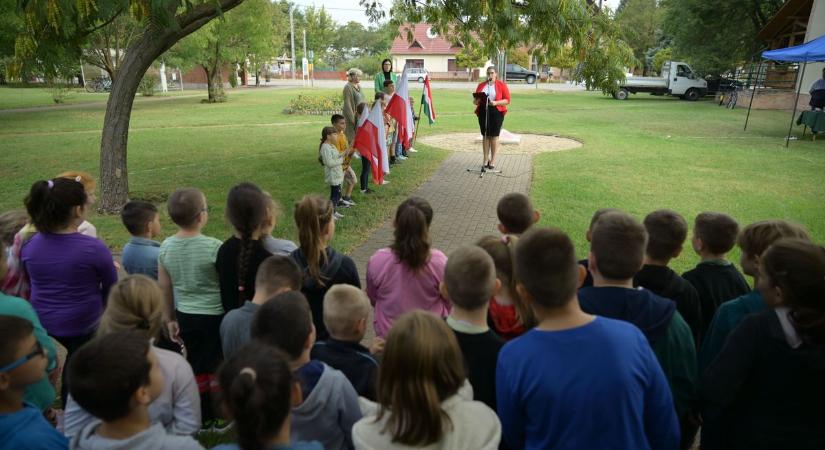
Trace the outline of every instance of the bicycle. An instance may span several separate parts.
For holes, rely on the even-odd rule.
[[[734,109],[737,103],[738,98],[738,94],[742,89],[739,83],[734,82],[722,95],[719,102],[719,106],[725,105],[726,109]]]
[[[110,92],[111,90],[112,81],[107,77],[97,77],[86,81],[85,86],[85,90],[90,93],[103,92]]]

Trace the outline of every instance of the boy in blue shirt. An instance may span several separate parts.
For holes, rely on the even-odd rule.
[[[158,259],[160,248],[160,243],[152,239],[160,234],[161,228],[158,211],[155,205],[145,201],[133,200],[124,205],[121,214],[122,222],[132,236],[131,240],[123,247],[122,259],[123,269],[130,274],[144,274],[156,280],[158,279]]]
[[[585,275],[583,269],[577,265],[573,244],[561,230],[533,228],[522,237],[516,247],[515,266],[519,281],[516,288],[521,297],[531,305],[539,322],[537,327],[505,345],[499,354],[496,382],[498,413],[502,423],[504,441],[509,448],[539,449],[595,449],[599,448],[674,449],[679,445],[679,428],[669,387],[655,356],[642,333],[632,324],[584,313],[579,306],[575,290]]]
[[[589,257],[589,269],[593,277],[594,286],[579,289],[578,296],[581,309],[588,313],[628,322],[636,326],[645,336],[655,355],[670,386],[677,416],[681,421],[684,447],[689,448],[698,426],[694,412],[697,393],[696,349],[691,330],[676,308],[676,303],[643,288],[633,288],[633,277],[642,268],[647,241],[647,230],[632,217],[623,212],[610,212],[603,215],[596,223],[593,229]]]
[[[20,317],[0,315],[0,448],[20,450],[39,450],[68,449],[68,441],[45,420],[39,408],[23,401],[26,388],[44,378],[47,361],[44,349],[35,337],[32,323]]]

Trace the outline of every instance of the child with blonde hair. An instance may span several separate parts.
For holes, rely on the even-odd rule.
[[[312,350],[311,357],[343,372],[360,396],[373,400],[375,399],[375,384],[378,368],[378,363],[373,355],[379,353],[383,347],[383,339],[374,337],[373,349],[368,349],[360,344],[364,338],[371,309],[369,300],[362,290],[351,285],[335,285],[326,294],[324,298],[323,319],[330,337],[323,341],[316,342]]]
[[[369,412],[354,425],[352,435],[355,449],[387,449],[440,448],[458,450],[497,450],[501,439],[501,425],[494,411],[481,402],[473,401],[467,385],[461,352],[454,334],[441,318],[423,311],[412,311],[399,318],[389,333],[378,379],[377,404],[363,402]]]
[[[103,314],[97,336],[106,336],[115,332],[132,330],[141,333],[149,341],[153,343],[163,334],[163,294],[157,282],[144,275],[129,275],[120,280],[110,291],[106,309]],[[159,396],[149,406],[149,413],[152,423],[160,423],[169,433],[181,435],[192,435],[200,429],[201,421],[200,400],[197,387],[192,370],[185,358],[174,352],[153,346],[151,350],[155,355],[164,378],[163,388]],[[64,417],[64,433],[71,438],[94,420],[93,416],[81,407],[69,396]]]
[[[272,234],[278,222],[278,218],[281,213],[281,206],[272,197],[268,192],[264,191],[264,194],[268,200],[267,205],[267,214],[262,226],[261,233],[263,237],[263,244],[266,250],[275,255],[289,256],[292,252],[298,248],[293,241],[285,239],[275,238]]]

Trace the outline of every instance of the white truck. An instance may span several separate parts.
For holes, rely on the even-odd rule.
[[[613,95],[614,99],[623,100],[627,99],[630,93],[648,92],[654,95],[662,95],[667,94],[691,101],[695,101],[707,93],[707,82],[695,76],[690,66],[686,62],[667,61],[662,65],[661,77],[643,77],[629,76]]]

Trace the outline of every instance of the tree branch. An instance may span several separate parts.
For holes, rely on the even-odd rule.
[[[176,18],[181,29],[176,33],[179,40],[195,31],[207,23],[218,15],[218,9],[214,3],[210,2],[199,5],[188,12]],[[243,0],[219,0],[220,11],[224,13],[241,4]]]
[[[82,38],[91,34],[107,26],[111,23],[118,17],[122,14],[124,8],[120,8],[113,16],[101,24],[88,30],[84,30],[83,32],[79,33],[78,37]]]

